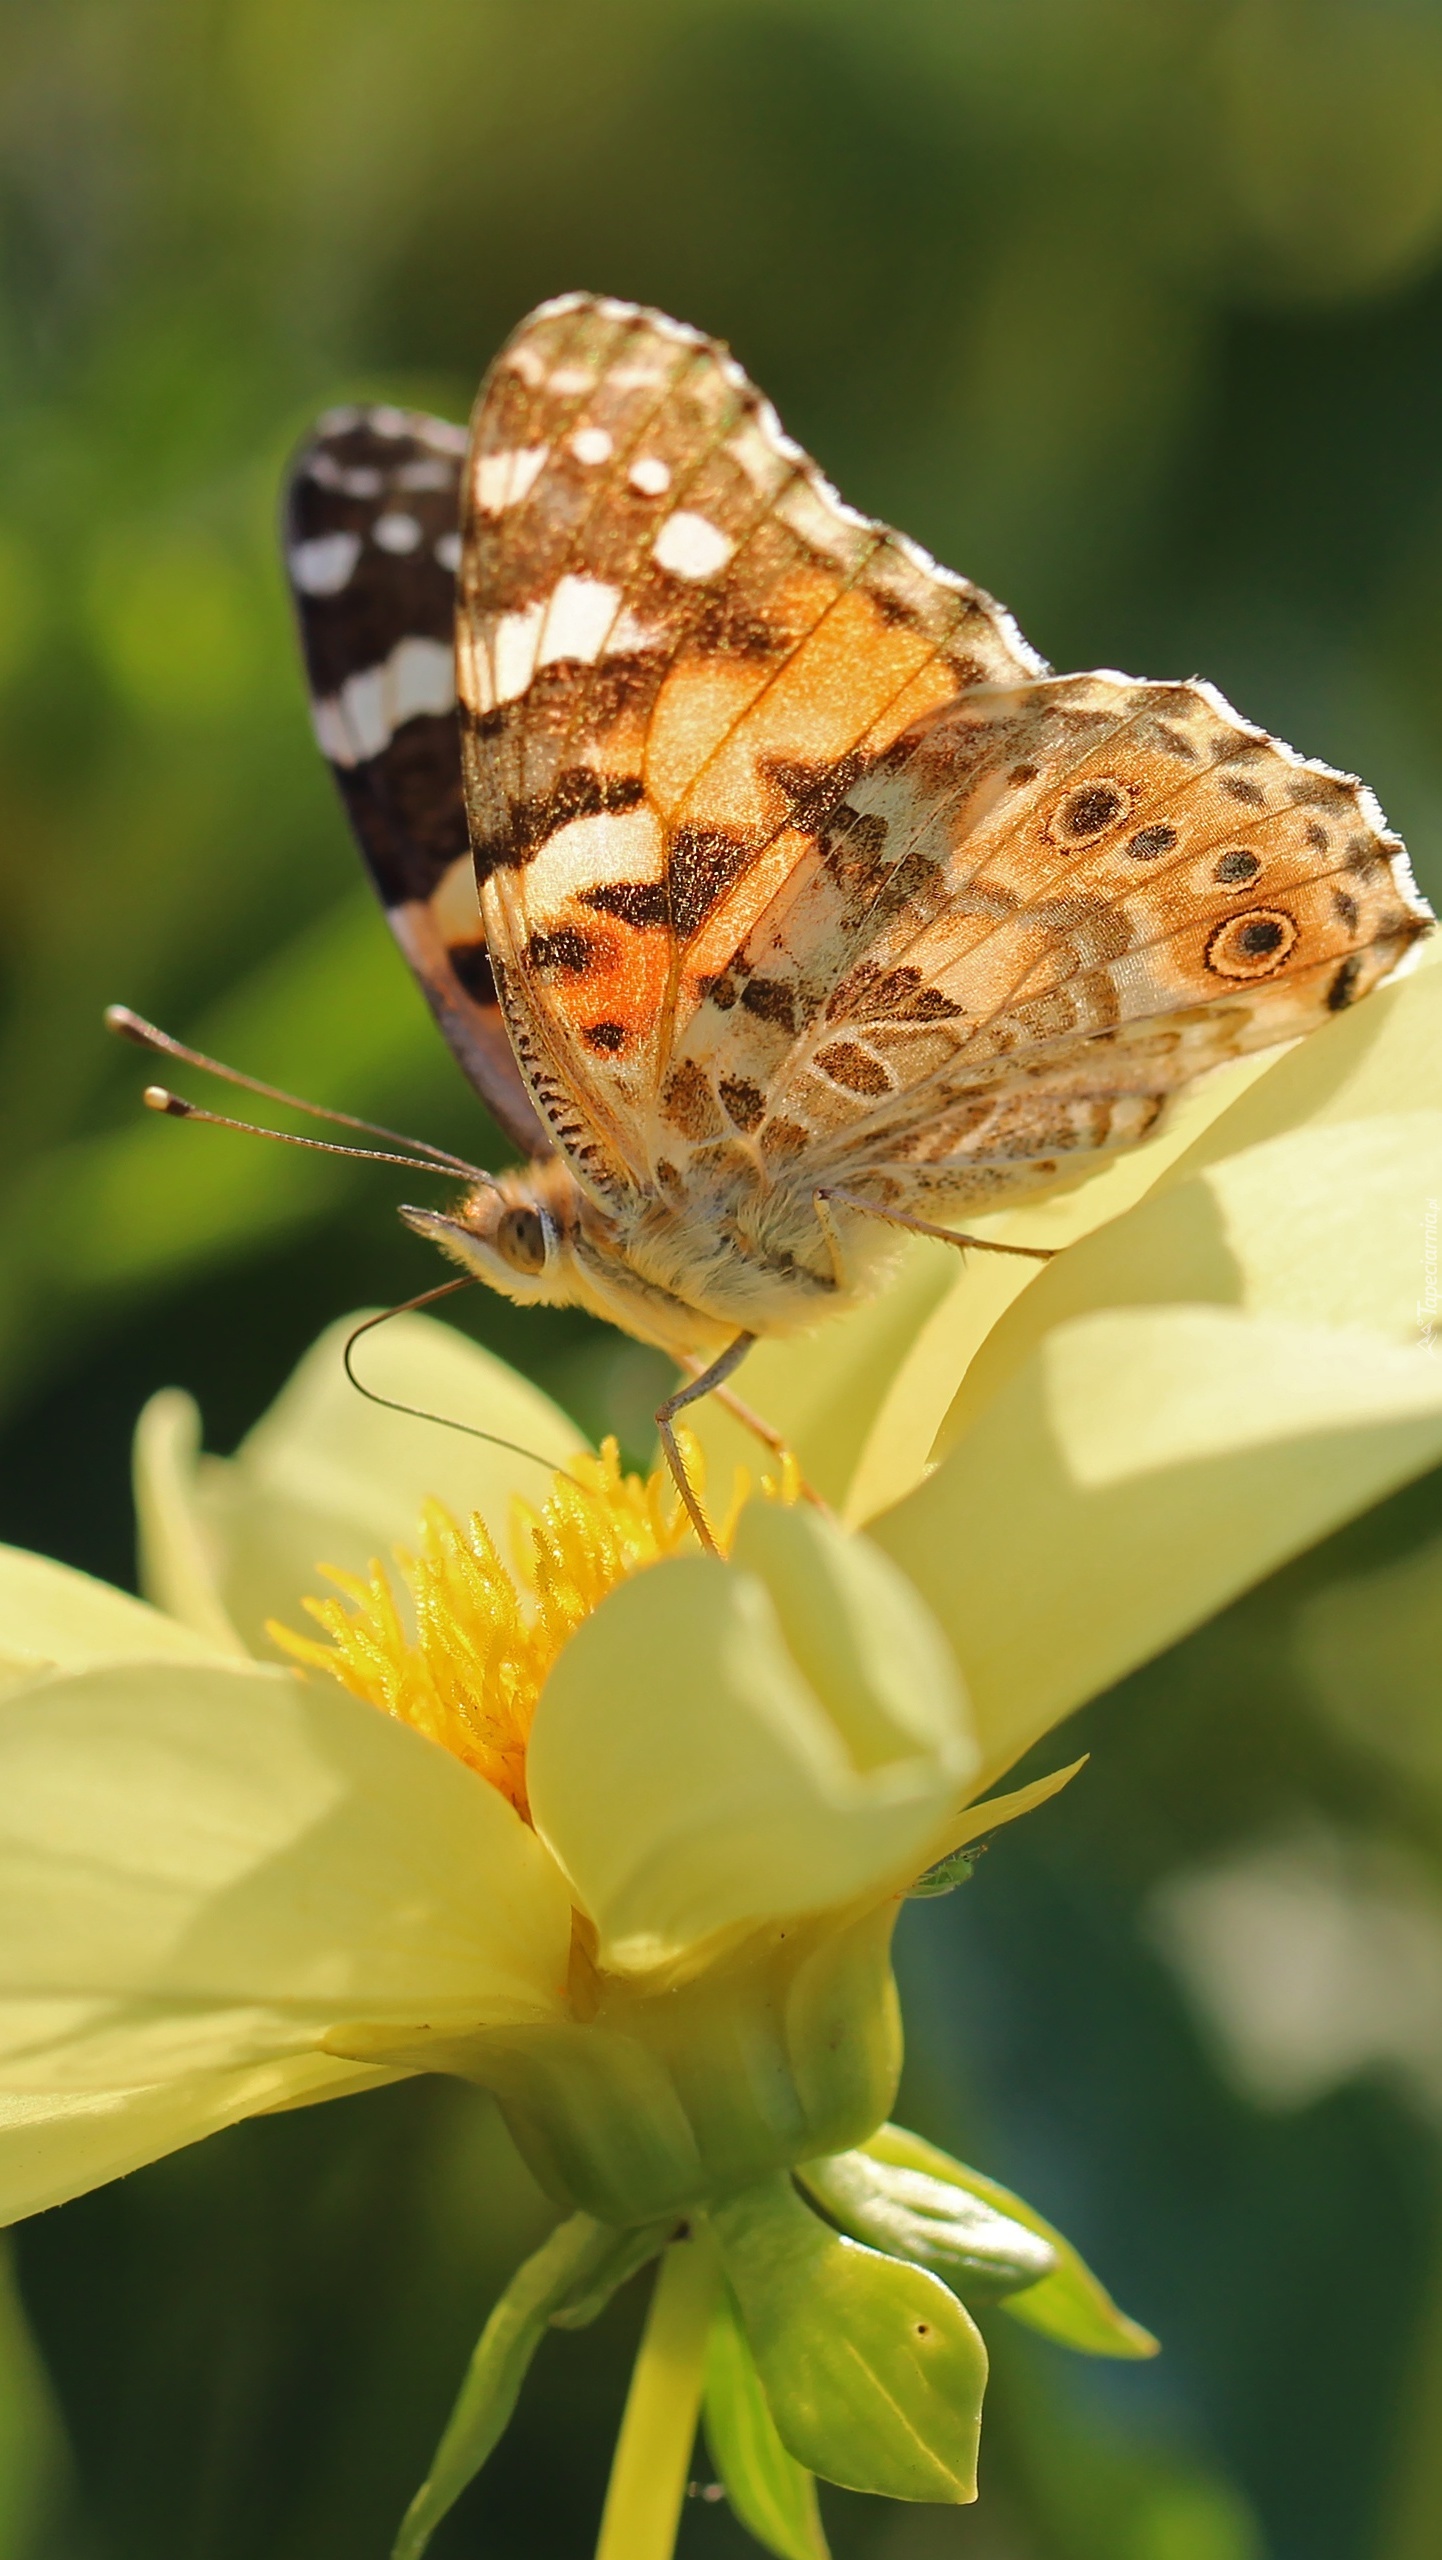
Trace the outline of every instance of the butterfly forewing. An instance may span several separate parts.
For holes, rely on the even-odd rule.
[[[317,733],[390,921],[460,1062],[502,1127],[528,1153],[548,1153],[551,1143],[530,1102],[499,1013],[475,890],[462,785],[454,658],[459,496],[465,434],[446,421],[389,407],[335,410],[322,419],[293,466],[286,506],[287,563],[299,618]]]
[[[677,1035],[762,914],[793,891],[847,782],[968,685],[1031,673],[1040,666],[998,607],[894,535],[845,508],[721,347],[650,312],[572,297],[533,316],[501,354],[474,420],[464,527],[460,668],[467,777],[486,925],[518,1047],[581,1175],[603,1190],[650,1181],[655,1121]]]

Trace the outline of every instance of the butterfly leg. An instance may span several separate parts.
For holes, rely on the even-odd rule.
[[[777,1459],[795,1455],[785,1437],[744,1401],[722,1386],[711,1390],[718,1405],[751,1434]],[[799,1481],[800,1496],[819,1510],[828,1511],[829,1505],[802,1476]],[[699,1361],[683,1363],[698,1377],[704,1364]]]
[[[834,1218],[830,1214],[831,1204],[851,1208],[912,1232],[942,1240],[960,1247],[1046,1261],[1055,1257],[1056,1248],[1032,1248],[1002,1243],[946,1227],[910,1214],[882,1206],[859,1195],[830,1187],[812,1193],[817,1217],[827,1241],[838,1286],[843,1288],[848,1284],[844,1251]]]
[[[757,1337],[743,1332],[708,1366],[664,1402],[655,1413],[655,1420],[671,1473],[701,1545],[708,1553],[718,1553],[715,1540],[697,1494],[689,1479],[675,1433],[675,1419],[682,1410],[726,1382],[740,1364]]]

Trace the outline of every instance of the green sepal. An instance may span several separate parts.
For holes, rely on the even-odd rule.
[[[950,1893],[969,1880],[989,1843],[983,1840],[970,1843],[953,1851],[925,1870],[906,1891],[906,1899],[936,1898]]]
[[[596,2317],[619,2285],[663,2246],[673,2227],[668,2221],[642,2230],[618,2230],[580,2213],[561,2225],[518,2271],[492,2311],[475,2350],[426,2479],[409,2506],[393,2547],[392,2560],[419,2560],[435,2529],[497,2445],[513,2412],[529,2366],[548,2326],[580,2327]]]
[[[747,2532],[780,2560],[830,2560],[820,2517],[813,2474],[794,2458],[780,2439],[730,2286],[724,2284],[709,2335],[702,2418],[707,2446],[733,2512]]]
[[[676,2231],[675,2221],[670,2219],[624,2230],[601,2225],[607,2246],[598,2250],[593,2264],[584,2272],[562,2302],[547,2315],[550,2326],[566,2330],[579,2330],[591,2324],[602,2312],[621,2285],[658,2255]]]
[[[877,2250],[932,2270],[968,2303],[998,2301],[1053,2274],[1059,2263],[1055,2246],[1027,2225],[953,2182],[873,2158],[864,2149],[799,2164],[795,2178],[842,2231]]]
[[[1047,2241],[1058,2261],[1052,2273],[1002,2301],[1000,2308],[1047,2336],[1082,2353],[1129,2359],[1147,2358],[1159,2352],[1159,2341],[1146,2329],[1123,2313],[1071,2244],[1033,2208],[997,2182],[960,2163],[920,2137],[894,2124],[885,2124],[859,2147],[870,2157],[889,2166],[911,2169],[965,2191]]]
[[[954,2294],[927,2270],[876,2252],[836,2232],[809,2208],[787,2176],[777,2175],[715,2206],[711,2220],[776,2428],[784,2445],[803,2467],[844,2487],[903,2500],[961,2504],[973,2499],[987,2356],[979,2332]]]

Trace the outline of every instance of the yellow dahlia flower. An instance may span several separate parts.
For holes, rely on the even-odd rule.
[[[1066,1198],[992,1222],[998,1239],[1069,1245],[1048,1267],[916,1252],[890,1298],[807,1344],[758,1353],[747,1383],[848,1527],[776,1487],[739,1508],[724,1560],[695,1552],[658,1486],[626,1481],[535,1389],[440,1325],[403,1318],[367,1346],[368,1376],[385,1394],[500,1435],[501,1450],[359,1402],[327,1335],[233,1461],[203,1460],[187,1400],[161,1397],[142,1420],[136,1469],[149,1607],[30,1556],[0,1566],[0,2212],[32,2212],[247,2114],[437,2067],[490,2087],[533,2170],[569,2216],[499,2306],[399,2550],[412,2554],[497,2436],[545,2324],[587,2318],[647,2255],[665,2255],[602,2535],[605,2560],[667,2553],[704,2373],[711,2444],[742,2519],[780,2554],[819,2551],[811,2473],[914,2499],[970,2497],[985,2355],[963,2302],[1003,2294],[1018,2316],[1098,2352],[1145,2349],[1060,2241],[1015,2201],[885,2124],[900,2058],[888,1945],[901,1896],[960,1847],[1048,1791],[977,1800],[1050,1725],[1299,1548],[1442,1455],[1442,1369],[1418,1310],[1427,1218],[1442,1178],[1442,973],[1429,967],[1277,1060],[1248,1063],[1187,1104],[1170,1133]],[[713,1483],[726,1480],[729,1423],[703,1421]]]

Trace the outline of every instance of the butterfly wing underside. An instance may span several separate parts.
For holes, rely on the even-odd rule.
[[[528,1156],[550,1154],[552,1143],[530,1100],[501,1017],[475,891],[462,787],[454,644],[460,482],[466,442],[463,430],[441,419],[388,407],[335,410],[322,419],[294,463],[286,501],[285,547],[310,685],[315,728],[387,917],[462,1068],[501,1127]]]
[[[458,664],[464,762],[481,911],[512,1040],[537,1105],[583,1183],[604,1201],[657,1193],[683,1204],[834,1184],[910,1209],[1019,1191],[1146,1133],[1170,1093],[1221,1060],[1304,1031],[1384,977],[1427,921],[1399,845],[1362,787],[1277,745],[1203,684],[1147,684],[1112,674],[1053,678],[991,598],[842,503],[718,344],[637,307],[575,295],[532,314],[501,353],[477,404],[463,496]]]
[[[765,916],[682,1034],[671,1076],[692,1097],[714,1095],[765,1158],[804,1160],[806,1184],[843,1186],[889,1206],[980,1205],[1085,1169],[1088,1158],[1146,1136],[1171,1094],[1227,1060],[1305,1033],[1385,979],[1429,922],[1399,843],[1360,784],[1295,755],[1246,722],[1207,684],[1150,684],[1106,672],[967,694],[849,792],[844,830],[785,911]],[[759,982],[772,1028],[758,1043],[745,1003]]]
[[[654,1182],[653,1131],[677,1037],[761,917],[789,899],[852,779],[966,687],[1036,674],[1042,666],[998,606],[897,535],[844,506],[722,347],[689,329],[629,305],[572,296],[533,315],[501,354],[476,407],[464,505],[458,664],[467,788],[483,916],[513,1039],[537,1098],[584,1182],[603,1195]]]

